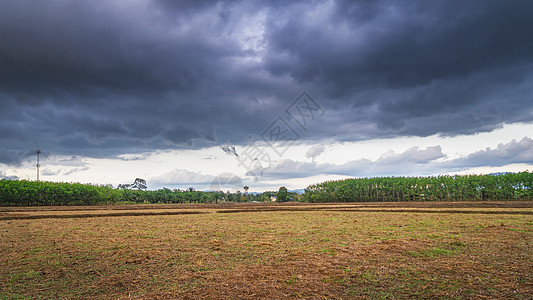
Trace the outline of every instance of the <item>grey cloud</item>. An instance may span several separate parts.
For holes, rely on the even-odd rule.
[[[60,174],[67,176],[65,175],[70,175],[75,173],[89,170],[89,167],[81,167],[77,168],[73,168],[69,170],[65,171],[64,171]]]
[[[467,166],[471,167],[486,166],[496,167],[516,163],[533,164],[533,139],[526,137],[519,141],[513,140],[506,144],[501,143],[494,149],[488,148],[468,155],[467,157],[454,160],[449,163],[450,166],[455,167],[463,167]]]
[[[236,41],[223,35],[224,27],[217,29],[221,19],[213,5],[204,7],[212,12],[201,18],[185,13],[171,19],[157,19],[158,15],[167,14],[151,4],[124,6],[118,0],[99,4],[82,2],[63,3],[51,1],[37,5],[26,1],[6,1],[0,14],[0,36],[4,47],[0,48],[0,95],[6,103],[5,117],[0,121],[1,137],[14,147],[25,147],[14,144],[16,139],[34,139],[59,142],[52,150],[59,153],[77,152],[86,155],[106,156],[110,152],[122,152],[130,146],[145,149],[171,148],[189,144],[195,139],[216,141],[215,130],[217,122],[226,118],[242,121],[242,116],[230,116],[242,111],[242,102],[232,104],[227,98],[240,95],[221,95],[222,86],[214,77],[230,67],[226,59],[243,55]],[[3,154],[2,161],[17,160],[13,155]]]
[[[117,156],[117,158],[123,161],[133,161],[144,160],[150,157],[152,155],[149,153],[144,153],[140,154],[122,154]]]
[[[373,161],[366,159],[361,159],[348,162],[342,165],[336,165],[318,166],[322,169],[327,169],[332,174],[344,174],[352,176],[384,176],[384,174],[388,174],[396,176],[401,175],[427,175],[429,171],[433,173],[435,164],[438,164],[438,160],[446,157],[440,146],[432,146],[424,149],[414,146],[401,153],[396,153],[392,151],[388,151],[381,155],[379,159]],[[410,172],[416,172],[419,174],[405,174]]]
[[[51,176],[61,174],[61,170],[53,170],[46,168],[45,168],[40,171],[41,175],[46,176]]]
[[[326,80],[331,80],[335,87],[343,89],[377,87],[381,85],[396,87],[423,85],[435,80],[468,76],[488,69],[499,68],[503,65],[519,65],[522,59],[531,60],[533,43],[524,43],[523,38],[528,36],[532,23],[528,13],[533,7],[530,1],[517,1],[512,5],[498,1],[473,2],[453,1],[436,1],[429,3],[425,1],[373,1],[372,5],[363,1],[337,2],[327,9],[331,2],[305,3],[287,12],[285,21],[280,22],[273,14],[269,28],[270,46],[273,53],[286,52],[296,57],[297,65],[286,65],[285,71],[300,81],[314,81],[321,83]],[[315,22],[309,21],[314,16]]]
[[[126,153],[140,154],[156,150],[208,146],[230,140],[237,145],[244,145],[249,135],[259,135],[290,103],[303,90],[307,90],[328,113],[309,127],[303,138],[314,143],[326,138],[347,141],[387,137],[470,134],[497,129],[505,123],[533,122],[533,43],[529,37],[533,24],[529,14],[533,7],[532,1],[407,1],[272,1],[141,1],[124,5],[122,1],[51,1],[5,0],[0,11],[0,145],[0,163],[18,163],[27,158],[38,144],[50,154],[113,157]]]
[[[378,126],[378,132],[365,132],[372,137],[387,135],[416,135],[425,136],[438,133],[444,135],[467,134],[496,129],[504,122],[512,123],[521,120],[532,121],[531,92],[533,63],[533,43],[525,41],[533,26],[533,22],[526,12],[532,11],[533,5],[530,1],[517,1],[512,5],[498,1],[472,2],[456,1],[372,1],[337,1],[332,9],[327,2],[300,5],[298,9],[288,11],[284,22],[272,16],[268,29],[269,49],[266,66],[275,74],[285,74],[330,101],[328,106],[347,111],[337,125],[361,121]]]
[[[84,166],[86,167],[82,167],[66,168],[62,167],[55,169],[45,168],[41,169],[40,174],[43,176],[47,176],[66,175],[64,176],[70,175],[75,173],[89,170],[89,166]]]
[[[152,178],[148,179],[147,181],[151,186],[162,187],[177,186],[185,188],[188,186],[193,185],[209,186],[213,181],[216,177],[212,175],[208,175],[197,172],[192,171],[183,169],[174,169],[174,170]]]
[[[244,185],[240,177],[232,173],[221,173],[215,177],[212,181],[210,187],[209,185],[209,190],[214,191],[223,191],[223,192],[227,191],[234,192],[243,188]]]
[[[379,159],[373,161],[368,159],[359,159],[340,164],[305,162],[301,162],[287,159],[275,162],[270,168],[264,171],[265,178],[296,178],[307,177],[311,174],[332,174],[356,177],[383,176],[406,176],[437,175],[443,173],[462,171],[477,167],[496,167],[516,163],[533,164],[533,140],[525,136],[521,141],[514,140],[505,144],[499,144],[495,149],[489,148],[473,153],[461,158],[447,159],[440,146],[432,146],[422,150],[418,147],[412,147],[401,153],[396,153],[392,151],[388,151],[381,155]]]
[[[421,164],[430,162],[441,158],[445,158],[447,156],[442,152],[442,148],[439,146],[434,146],[428,147],[424,150],[420,150],[418,146],[414,146],[399,154],[394,153],[393,151],[389,151],[383,154],[376,162],[380,164],[390,165],[407,162],[412,163]]]
[[[306,158],[309,158],[313,160],[325,151],[325,146],[323,145],[316,145],[312,147],[305,153]]]
[[[1,171],[0,172],[0,180],[19,180],[19,177],[14,175],[12,176],[8,176]]]

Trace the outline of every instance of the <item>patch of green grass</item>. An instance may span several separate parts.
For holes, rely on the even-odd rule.
[[[92,248],[93,245],[89,244],[91,243],[85,242],[76,242],[72,244],[73,246],[81,248]]]
[[[507,228],[506,226],[505,230],[517,232],[527,233],[531,232],[528,230],[522,230],[511,228]]]
[[[462,248],[466,246],[466,245],[460,242],[456,241],[450,243],[442,244],[438,246],[431,247],[416,251],[407,251],[406,254],[415,257],[433,257],[444,256],[442,255],[448,256],[456,254],[460,252]]]
[[[190,267],[190,271],[195,272],[204,272],[209,271],[209,268],[204,266],[200,267],[201,266],[196,266],[194,267]]]
[[[34,254],[42,252],[46,250],[45,248],[41,247],[35,247],[30,250],[24,253],[26,255],[34,255]]]
[[[381,291],[377,290],[373,287],[363,286],[352,286],[347,289],[345,293],[349,296],[354,297],[361,297],[367,299],[393,299],[397,298],[393,293],[385,291]]]
[[[30,299],[32,298],[23,295],[14,293],[2,292],[0,290],[0,299],[6,299],[15,300]]]
[[[13,282],[26,281],[40,278],[42,275],[41,273],[34,270],[26,270],[28,271],[24,271],[13,274],[10,280],[11,281]]]
[[[289,279],[288,279],[284,281],[289,285],[291,285],[296,283],[300,280],[299,279],[296,273],[296,269],[294,267],[291,272],[291,275]]]
[[[419,251],[411,251],[405,252],[409,255],[415,257],[433,257],[443,255],[451,255],[452,251],[435,247],[431,247],[433,248],[426,249]]]
[[[139,235],[139,238],[148,239],[154,239],[158,237],[157,235],[153,234],[143,234]]]
[[[206,283],[204,279],[195,279],[188,282],[182,283],[175,283],[175,285],[178,285],[180,290],[186,292],[194,291],[203,287]]]
[[[326,249],[322,249],[317,252],[322,253],[328,254],[333,256],[337,254],[336,250],[331,248],[324,248]]]

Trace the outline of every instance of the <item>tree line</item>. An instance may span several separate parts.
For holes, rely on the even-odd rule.
[[[484,175],[467,175],[416,177],[386,177],[351,179],[328,181],[308,186],[303,195],[303,201],[310,202],[378,202],[405,201],[481,201],[514,200],[533,200],[533,173],[526,171],[518,173],[504,173]]]
[[[39,181],[15,180],[0,180],[0,205],[5,206],[43,206],[50,205],[92,205],[112,203],[120,200],[121,191],[114,189],[109,185],[97,185],[73,183],[62,183]]]
[[[288,191],[284,186],[277,191],[271,191],[260,193],[251,193],[212,191],[197,191],[192,187],[185,190],[165,188],[153,191],[146,190],[146,181],[137,178],[133,184],[121,185],[117,189],[110,185],[102,185],[19,180],[0,180],[0,206],[36,206],[59,205],[96,205],[129,203],[133,204],[148,203],[209,203],[232,202],[268,202],[274,199],[279,202],[290,201],[319,202],[366,202],[415,201],[487,201],[510,200],[533,200],[533,173],[527,171],[518,173],[507,173],[487,175],[444,176],[422,177],[388,177],[349,179],[324,182],[308,186],[302,195]]]
[[[250,193],[214,191],[210,192],[198,191],[191,187],[185,190],[165,188],[153,191],[146,190],[146,181],[137,178],[133,184],[123,184],[116,188],[111,185],[102,185],[71,183],[63,183],[40,181],[14,180],[0,180],[0,206],[39,206],[62,205],[102,205],[111,204],[172,203],[209,203],[232,202],[264,202],[271,201],[273,197],[278,197],[282,201],[288,201],[297,197],[296,193],[287,192],[284,187],[278,192],[272,191],[258,194]]]

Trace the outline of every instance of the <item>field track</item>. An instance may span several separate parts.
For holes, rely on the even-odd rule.
[[[233,213],[279,211],[335,211],[358,212],[385,212],[408,213],[450,213],[473,214],[510,214],[533,215],[533,201],[515,201],[511,202],[395,202],[373,203],[331,203],[327,204],[291,203],[242,203],[220,204],[154,204],[132,205],[86,206],[50,206],[28,207],[0,207],[0,220],[33,219],[66,218],[79,218],[125,216],[176,215],[216,213]]]

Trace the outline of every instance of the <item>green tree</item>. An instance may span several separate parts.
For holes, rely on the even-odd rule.
[[[146,190],[147,188],[147,184],[145,180],[140,178],[136,178],[133,184],[132,183],[132,188],[135,188],[139,190]]]
[[[279,188],[277,195],[277,201],[282,202],[283,202],[287,201],[288,197],[288,192],[286,187],[283,186]]]

